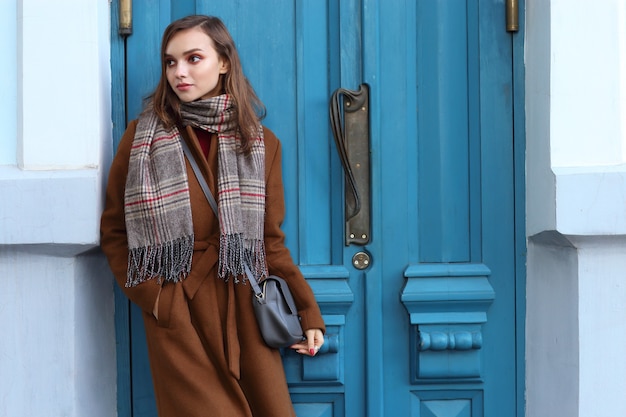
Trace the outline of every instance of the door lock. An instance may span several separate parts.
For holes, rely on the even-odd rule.
[[[370,266],[370,262],[371,264],[371,259],[370,255],[366,252],[362,251],[358,251],[360,252],[355,253],[352,259],[352,263],[355,268],[359,270],[363,270]]]

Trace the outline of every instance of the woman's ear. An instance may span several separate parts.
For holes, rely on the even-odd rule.
[[[219,73],[222,74],[227,74],[230,70],[230,63],[225,59],[220,59],[220,66]]]

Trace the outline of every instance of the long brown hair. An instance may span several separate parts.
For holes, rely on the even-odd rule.
[[[167,45],[174,35],[181,31],[198,27],[212,39],[216,52],[228,65],[228,72],[220,76],[220,82],[225,93],[230,95],[237,110],[238,125],[242,138],[242,148],[245,153],[250,149],[249,138],[256,136],[258,123],[265,115],[265,107],[256,94],[250,83],[243,73],[241,62],[234,42],[224,23],[218,17],[199,15],[191,15],[172,22],[164,31],[161,44],[161,76],[158,84],[153,94],[149,97],[148,106],[151,105],[157,115],[167,128],[181,122],[180,105],[180,100],[169,84],[166,76],[165,53]]]

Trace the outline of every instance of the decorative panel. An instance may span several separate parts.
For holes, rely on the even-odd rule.
[[[309,266],[300,268],[313,290],[322,311],[326,327],[325,342],[318,354],[313,358],[297,354],[288,349],[283,350],[283,360],[288,382],[291,387],[306,387],[323,383],[327,386],[344,386],[345,336],[346,315],[354,301],[354,295],[347,282],[349,273],[345,268],[325,266],[315,267]]]
[[[292,394],[292,399],[296,413],[298,417],[343,417],[346,415],[344,398],[342,394],[296,394]]]
[[[324,316],[326,326],[325,343],[317,354],[313,358],[296,353],[289,349],[284,349],[282,353],[283,357],[283,361],[288,382],[291,387],[314,385],[323,381],[325,385],[344,385],[344,352],[340,345],[340,341],[343,340],[343,328],[345,324],[343,316]]]
[[[411,401],[411,417],[479,417],[483,415],[483,395],[482,391],[476,390],[460,391],[449,390],[445,391],[413,391]]]
[[[419,253],[421,262],[471,262],[475,257],[475,252],[479,247],[479,237],[473,234],[480,219],[479,210],[474,205],[480,200],[471,198],[480,196],[480,183],[479,160],[475,157],[480,154],[478,77],[477,34],[478,3],[461,0],[441,1],[421,0],[417,2],[415,28],[417,40],[416,74],[418,119],[418,207]]]
[[[330,1],[298,1],[296,7],[296,57],[297,127],[297,153],[298,171],[292,171],[293,179],[286,179],[286,186],[297,186],[298,202],[290,207],[299,208],[298,217],[306,220],[299,223],[300,265],[325,265],[332,264],[331,242],[333,238],[332,214],[333,188],[336,194],[339,190],[332,180],[331,163],[331,151],[335,151],[330,145],[328,114],[328,101],[331,92],[330,75],[338,71],[337,67],[331,67],[330,52],[329,46],[338,40],[332,36],[339,31],[337,16]],[[297,183],[293,182],[297,173]]]
[[[197,12],[219,16],[227,25],[238,47],[244,71],[268,111],[263,124],[274,132],[282,142],[282,159],[286,214],[282,228],[287,236],[286,243],[298,265],[331,265],[341,262],[340,246],[332,243],[341,241],[341,191],[342,181],[336,181],[342,176],[330,134],[328,115],[328,101],[332,91],[339,82],[342,63],[341,51],[344,40],[340,38],[342,27],[340,7],[352,4],[354,0],[340,2],[336,0],[295,1],[269,0],[253,6],[245,2],[196,1]]]
[[[423,381],[434,382],[438,380],[449,382],[455,379],[473,379],[478,380],[481,376],[482,367],[481,358],[482,336],[479,325],[447,325],[426,325],[412,326],[410,339],[411,380],[414,384]]]
[[[405,271],[406,284],[402,292],[401,299],[410,316],[410,378],[412,383],[459,380],[480,380],[482,376],[481,350],[483,346],[482,324],[487,321],[487,311],[496,296],[488,278],[491,272],[484,264],[434,264],[409,266]]]

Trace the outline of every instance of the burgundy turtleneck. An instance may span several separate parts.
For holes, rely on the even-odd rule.
[[[198,128],[194,128],[194,131],[198,139],[200,145],[202,149],[205,160],[208,156],[211,144],[212,133],[206,131]]]

